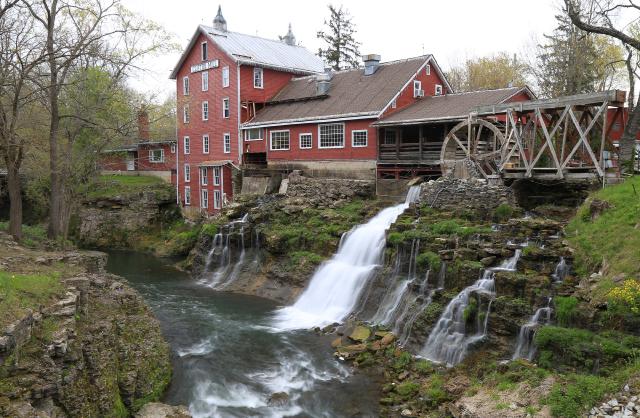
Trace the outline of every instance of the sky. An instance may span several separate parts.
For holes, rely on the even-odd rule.
[[[375,53],[381,55],[383,61],[412,57],[426,53],[433,54],[440,65],[446,69],[469,58],[490,55],[497,52],[522,53],[545,33],[551,33],[556,23],[554,18],[559,6],[559,0],[443,0],[424,0],[420,1],[398,0],[384,2],[373,0],[345,0],[341,3],[334,0],[333,5],[342,5],[350,12],[357,29],[356,39],[361,43],[360,52],[364,54]],[[328,14],[327,4],[331,1],[289,0],[233,0],[206,1],[202,0],[122,0],[125,7],[161,24],[174,35],[177,44],[185,48],[200,23],[211,25],[220,4],[229,30],[273,39],[286,34],[289,22],[299,43],[315,53],[322,44],[316,36]],[[174,82],[167,78],[180,57],[180,52],[157,57],[148,57],[143,64],[147,71],[137,74],[132,81],[132,86],[138,90],[154,94],[159,98],[167,97],[175,88]]]

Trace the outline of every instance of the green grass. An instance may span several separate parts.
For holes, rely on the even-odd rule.
[[[566,228],[567,238],[576,250],[574,268],[582,275],[587,275],[599,268],[602,260],[606,260],[608,267],[607,276],[611,277],[621,274],[630,276],[640,274],[640,264],[638,260],[638,248],[640,248],[640,228],[637,227],[640,222],[640,176],[636,176],[629,179],[624,183],[605,188],[592,194],[591,198],[608,201],[613,207],[606,210],[595,221],[591,221],[589,214],[589,201],[585,202],[578,211],[577,215]]]
[[[575,418],[583,416],[591,407],[599,402],[606,394],[614,392],[620,388],[615,379],[597,376],[587,375],[574,375],[567,376],[565,381],[554,385],[551,392],[546,401],[550,408],[552,415],[556,417],[571,418]]]
[[[4,272],[0,272],[0,313],[0,326],[4,326],[16,320],[25,314],[28,309],[35,309],[52,301],[53,297],[62,291],[62,286],[57,275],[21,275]]]
[[[556,297],[554,301],[556,318],[561,326],[570,326],[574,320],[577,314],[577,310],[578,302],[577,298],[573,297]]]
[[[22,228],[23,236],[21,244],[26,247],[31,248],[39,248],[46,244],[49,244],[49,241],[47,237],[46,226],[44,225],[23,225]],[[8,232],[9,226],[9,221],[0,222],[0,231]]]
[[[173,190],[172,186],[161,179],[153,176],[137,176],[115,175],[104,175],[99,177],[87,187],[87,192],[86,194],[88,198],[111,198],[120,195],[124,195],[146,191],[152,189],[157,189],[171,191]]]

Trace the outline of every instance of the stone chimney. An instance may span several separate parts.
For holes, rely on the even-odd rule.
[[[294,46],[296,45],[296,39],[293,33],[292,32],[292,28],[291,23],[289,23],[288,32],[282,39],[287,45]]]
[[[227,31],[227,24],[225,19],[222,14],[221,10],[221,6],[219,5],[218,11],[216,17],[214,18],[213,25],[214,29],[225,32]]]
[[[377,70],[380,64],[381,56],[377,54],[369,54],[362,57],[365,66],[364,73],[365,76],[373,75]]]
[[[137,116],[138,124],[138,139],[142,142],[146,142],[150,141],[150,126],[149,115],[146,109],[143,108],[139,111]]]

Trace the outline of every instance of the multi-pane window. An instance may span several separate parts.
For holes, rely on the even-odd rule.
[[[270,134],[271,150],[288,150],[290,147],[290,133],[287,129],[283,131],[271,131]]]
[[[190,139],[187,135],[185,138],[184,136],[184,153],[185,155],[190,154]]]
[[[205,186],[208,185],[208,171],[207,167],[201,167],[200,169],[200,173],[201,185]]]
[[[209,75],[208,71],[205,71],[201,73],[202,77],[202,91],[208,91],[209,81]]]
[[[312,148],[312,134],[310,133],[304,133],[299,135],[300,147],[300,149],[308,149]]]
[[[345,137],[344,130],[344,124],[340,123],[336,123],[334,124],[325,124],[319,126],[319,148],[340,148],[344,147],[344,142]]]
[[[164,162],[164,150],[162,149],[152,149],[154,150],[149,150],[149,161],[152,163],[160,163]]]
[[[184,166],[184,176],[185,182],[190,182],[191,180],[191,176],[190,165],[186,164]]]
[[[383,145],[395,145],[396,143],[396,130],[386,129],[384,134],[383,141]]]
[[[414,97],[417,97],[421,96],[422,92],[421,81],[418,80],[414,80]]]
[[[187,206],[191,204],[191,188],[188,186],[187,185],[184,189],[184,202]]]
[[[216,209],[220,209],[221,207],[221,193],[219,190],[215,190],[217,191],[214,191],[214,208]]]
[[[231,151],[231,138],[230,133],[225,133],[223,137],[223,149],[224,153],[230,153]]]
[[[213,183],[215,186],[219,186],[221,183],[221,167],[217,166],[213,168]]]
[[[255,67],[253,71],[254,79],[254,88],[263,88],[263,69],[261,68]]]
[[[365,147],[367,146],[368,138],[368,134],[367,130],[355,130],[353,131],[352,132],[352,146],[355,147]]]
[[[209,135],[203,135],[203,153],[205,154],[209,154]]]
[[[222,87],[229,87],[230,83],[229,76],[229,68],[230,67],[226,66],[222,68]]]
[[[252,128],[254,129],[249,129],[244,131],[244,137],[245,141],[262,140],[263,138],[263,131],[265,131],[261,128]]]
[[[223,118],[229,118],[230,116],[230,102],[229,98],[224,98],[223,101],[222,105],[223,111]]]
[[[189,123],[190,119],[189,108],[188,104],[183,107],[183,121],[185,124]]]
[[[189,83],[189,77],[187,76],[186,75],[183,79],[183,95],[189,95],[190,86]]]
[[[204,101],[202,104],[202,117],[203,121],[207,121],[209,118],[209,105],[208,101]]]
[[[437,85],[439,84],[435,85],[435,92],[434,92],[436,96],[439,96],[443,94],[443,89],[442,85]]]
[[[208,46],[206,42],[203,42],[201,45],[201,53],[202,61],[206,61],[208,58]]]
[[[208,190],[202,190],[201,193],[201,208],[208,208]]]

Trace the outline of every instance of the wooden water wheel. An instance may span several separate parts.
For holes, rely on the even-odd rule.
[[[457,178],[482,177],[486,178],[497,173],[497,167],[501,157],[501,150],[505,141],[503,133],[497,126],[483,119],[469,118],[452,128],[446,137],[442,146],[440,162],[443,174],[450,174]]]

